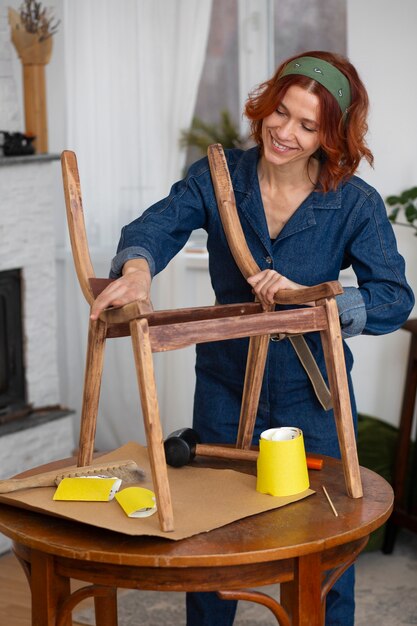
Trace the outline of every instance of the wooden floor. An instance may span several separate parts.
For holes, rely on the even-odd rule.
[[[0,558],[0,624],[11,626],[31,626],[30,611],[30,594],[28,584],[22,569],[13,555],[8,553]]]
[[[28,583],[22,568],[15,557],[11,552],[4,555],[0,556],[0,626],[31,626],[30,592]],[[72,626],[81,626],[75,621]]]

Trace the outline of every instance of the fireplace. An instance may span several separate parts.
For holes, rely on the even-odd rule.
[[[35,155],[26,157],[0,157],[0,187],[2,191],[2,204],[0,212],[0,471],[0,479],[8,478],[28,469],[58,459],[69,457],[74,449],[73,412],[60,404],[57,352],[58,345],[54,215],[57,210],[65,211],[64,205],[60,208],[54,200],[53,189],[60,180],[59,164],[57,155]],[[0,534],[0,554],[10,548],[10,541]]]
[[[26,400],[26,389],[24,365],[22,311],[21,269],[13,269],[0,272],[0,424],[30,412]]]

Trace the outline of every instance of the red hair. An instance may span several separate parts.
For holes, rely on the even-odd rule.
[[[318,184],[323,191],[335,189],[339,183],[353,175],[357,169],[362,158],[366,159],[371,166],[373,162],[373,156],[364,139],[368,129],[367,118],[369,103],[367,92],[353,65],[343,56],[321,51],[310,51],[290,58],[280,65],[271,79],[261,84],[255,91],[250,94],[245,106],[245,114],[250,121],[251,135],[255,142],[262,148],[262,120],[272,114],[282,100],[289,87],[296,85],[317,96],[319,100],[319,140],[321,146],[316,156],[321,162]],[[301,56],[315,57],[329,62],[345,75],[349,81],[351,90],[351,103],[344,117],[338,103],[333,95],[317,81],[302,75],[288,75],[278,78],[287,63]]]

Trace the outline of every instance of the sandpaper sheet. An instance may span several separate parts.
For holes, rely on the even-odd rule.
[[[294,496],[278,497],[263,494],[256,492],[256,477],[231,470],[211,469],[186,466],[181,468],[168,468],[168,473],[174,512],[175,531],[169,533],[161,531],[157,513],[149,517],[138,519],[129,518],[115,499],[105,502],[76,502],[54,501],[53,497],[56,487],[46,487],[27,489],[8,494],[0,494],[0,501],[21,507],[64,518],[129,535],[139,535],[158,536],[173,540],[178,540],[217,528],[242,518],[293,503],[315,492],[308,489]],[[131,442],[97,459],[101,465],[113,461],[131,459],[146,471],[146,478],[137,485],[152,489],[151,472],[146,448]],[[121,488],[130,486],[125,481]],[[60,468],[58,473],[65,471]]]

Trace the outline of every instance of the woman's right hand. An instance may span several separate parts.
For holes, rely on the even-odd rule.
[[[104,309],[112,306],[119,307],[137,300],[144,301],[148,301],[150,297],[151,276],[148,264],[145,259],[131,259],[124,264],[123,269],[123,276],[113,282],[104,289],[97,297],[93,303],[90,316],[90,320],[96,320]]]

